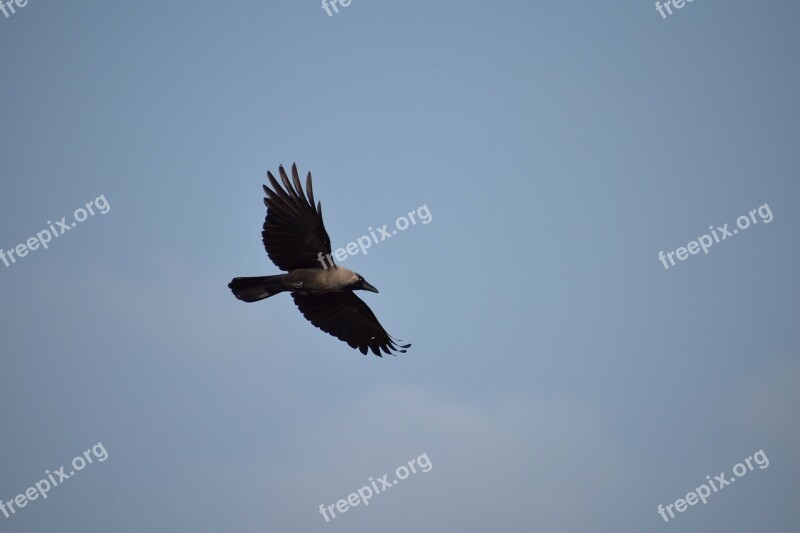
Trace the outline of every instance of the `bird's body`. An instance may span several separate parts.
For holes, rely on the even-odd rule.
[[[229,286],[239,299],[250,302],[257,301],[282,292],[289,292],[301,295],[321,295],[326,293],[350,291],[358,284],[360,279],[359,275],[352,271],[343,267],[338,266],[330,269],[306,268],[297,269],[285,274],[245,278],[235,278]],[[364,290],[374,289],[371,285]]]
[[[297,292],[303,294],[321,294],[331,292],[341,292],[347,290],[351,290],[351,287],[358,282],[359,276],[354,272],[338,265],[336,268],[325,269],[315,268],[298,269],[293,271],[286,275],[285,281],[291,288],[293,292]]]
[[[269,256],[286,274],[266,276],[234,278],[228,286],[239,300],[255,302],[283,292],[291,292],[293,299],[304,316],[316,326],[366,354],[368,349],[379,356],[397,351],[404,353],[410,345],[397,345],[380,324],[365,302],[353,294],[354,290],[378,291],[357,273],[334,264],[330,269],[321,258],[330,258],[331,246],[321,215],[321,202],[315,208],[311,176],[309,172],[306,181],[307,197],[300,184],[297,168],[292,166],[292,184],[282,166],[279,171],[284,187],[268,172],[271,189],[265,185],[264,190],[267,196],[264,200],[268,210],[262,233],[262,240]]]

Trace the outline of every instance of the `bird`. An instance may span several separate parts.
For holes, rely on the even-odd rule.
[[[321,201],[315,204],[311,172],[306,176],[306,191],[303,190],[295,162],[292,166],[292,182],[281,164],[278,171],[283,185],[268,171],[269,186],[263,185],[267,213],[262,229],[262,241],[270,260],[285,274],[251,277],[236,277],[227,285],[238,300],[250,303],[262,300],[283,292],[289,292],[303,316],[316,327],[346,343],[366,356],[368,350],[379,357],[407,352],[410,344],[402,345],[387,333],[367,304],[353,293],[357,290],[379,293],[377,289],[356,272],[335,264],[331,255],[331,242],[323,222]]]

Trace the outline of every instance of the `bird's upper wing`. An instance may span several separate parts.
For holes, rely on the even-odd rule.
[[[330,239],[324,227],[320,202],[315,208],[311,175],[309,171],[306,181],[307,197],[302,188],[296,166],[292,165],[292,184],[282,166],[278,168],[284,187],[280,185],[270,171],[267,176],[273,189],[263,185],[266,196],[263,201],[267,207],[267,215],[263,226],[262,241],[271,260],[282,270],[287,271],[303,268],[323,268],[319,258],[319,253],[326,255],[331,253]]]
[[[376,355],[382,356],[381,349],[384,353],[393,355],[393,351],[404,353],[410,345],[398,345],[381,325],[376,317],[366,303],[350,291],[325,293],[320,295],[304,295],[296,293],[292,294],[293,299],[303,315],[315,326],[345,342],[353,348],[359,349],[365,355],[368,348]]]

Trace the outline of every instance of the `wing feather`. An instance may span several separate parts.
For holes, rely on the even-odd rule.
[[[293,299],[305,318],[318,328],[343,341],[353,348],[358,349],[365,355],[368,350],[382,358],[382,352],[392,356],[396,352],[405,353],[411,345],[400,345],[387,333],[367,304],[352,292],[346,291],[314,295],[292,294]]]
[[[262,231],[262,240],[269,257],[281,270],[289,271],[301,268],[324,268],[318,259],[321,252],[323,256],[331,254],[330,239],[324,226],[320,203],[315,207],[313,199],[311,172],[308,173],[306,184],[310,198],[303,191],[296,166],[293,165],[291,182],[283,166],[279,167],[280,183],[271,172],[267,173],[269,185],[263,185],[265,195],[264,202],[267,208],[267,214]]]

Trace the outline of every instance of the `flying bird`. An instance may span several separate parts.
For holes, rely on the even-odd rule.
[[[321,201],[315,205],[311,173],[306,177],[306,193],[302,189],[296,165],[293,163],[291,183],[282,165],[278,168],[283,187],[270,172],[266,173],[271,186],[263,185],[267,213],[262,232],[262,240],[269,257],[277,267],[288,273],[268,276],[234,278],[228,285],[236,298],[246,302],[256,302],[283,292],[289,292],[300,311],[313,325],[366,354],[368,349],[381,358],[383,353],[406,352],[410,345],[399,345],[386,331],[366,303],[353,293],[356,289],[378,293],[378,290],[357,273],[332,263],[330,239],[323,223]]]

